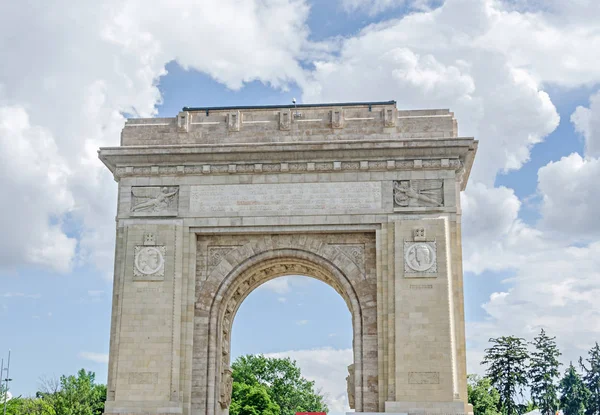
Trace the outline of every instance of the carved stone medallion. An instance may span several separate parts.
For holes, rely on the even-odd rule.
[[[405,272],[420,272],[433,273],[437,272],[437,268],[436,249],[435,242],[421,242],[413,243],[405,242]]]
[[[164,277],[164,259],[166,251],[166,246],[135,246],[134,267],[134,277],[156,277],[152,279]]]

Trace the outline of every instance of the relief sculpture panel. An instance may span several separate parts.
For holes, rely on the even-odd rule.
[[[394,207],[440,207],[444,206],[443,191],[443,180],[427,180],[408,180],[394,181],[393,189]]]
[[[133,186],[131,192],[132,192],[131,199],[131,216],[176,216],[178,213],[178,186],[165,187],[155,186]]]

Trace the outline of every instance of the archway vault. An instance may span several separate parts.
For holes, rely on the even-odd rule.
[[[231,329],[234,318],[243,300],[257,287],[274,278],[289,275],[303,275],[323,281],[336,290],[344,299],[352,316],[353,338],[354,373],[350,373],[351,389],[357,410],[377,405],[377,342],[369,339],[365,350],[365,339],[376,335],[376,296],[374,279],[368,272],[372,270],[374,235],[369,234],[339,235],[317,235],[296,235],[292,238],[283,235],[241,236],[228,249],[223,245],[209,245],[201,236],[198,243],[205,249],[207,261],[205,269],[208,274],[200,292],[205,293],[208,287],[214,287],[215,291],[210,304],[203,303],[202,298],[198,298],[197,307],[208,306],[208,368],[206,389],[208,406],[205,411],[210,414],[221,414],[229,407],[231,390],[230,349]],[[365,331],[365,322],[371,326],[371,330]],[[371,373],[370,379],[365,378]]]

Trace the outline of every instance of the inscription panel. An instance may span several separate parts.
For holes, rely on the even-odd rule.
[[[128,378],[128,383],[131,384],[145,385],[158,384],[158,372],[130,372]]]
[[[330,211],[352,211],[377,210],[382,208],[381,191],[381,182],[339,182],[337,183],[314,183],[268,184],[224,185],[200,185],[191,187],[190,202],[190,212],[203,214],[224,213],[266,213],[270,212],[281,214],[303,211],[317,212]]]
[[[439,372],[409,372],[408,379],[408,384],[440,384],[440,379]]]

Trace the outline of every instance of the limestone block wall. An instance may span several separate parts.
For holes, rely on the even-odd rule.
[[[470,412],[467,402],[459,193],[465,186],[476,148],[474,139],[457,137],[456,121],[448,110],[397,111],[393,102],[346,106],[330,105],[298,108],[299,116],[290,107],[256,108],[185,109],[175,118],[129,120],[122,132],[122,147],[101,149],[100,156],[119,183],[114,288],[106,414],[227,414],[230,384],[230,330],[239,305],[252,290],[272,277],[297,274],[319,278],[334,287],[346,301],[354,322],[354,395],[357,411],[421,414]]]
[[[109,368],[107,412],[118,412],[122,410],[118,405],[137,401],[136,406],[146,407],[156,414],[156,407],[171,407],[172,401],[178,399],[179,372],[176,356],[180,354],[181,316],[181,281],[182,251],[181,236],[182,230],[180,221],[173,221],[169,224],[148,222],[125,224],[119,230],[118,250],[124,254],[118,256],[113,303],[113,321],[111,333],[111,348]],[[162,263],[151,256],[156,251],[161,252]],[[150,256],[145,258],[143,250],[150,252]],[[149,260],[154,262],[145,264]]]
[[[228,144],[312,141],[361,140],[366,136],[372,139],[409,138],[416,139],[447,138],[457,137],[456,121],[449,110],[424,110],[398,111],[395,107],[395,103],[391,102],[386,105],[369,108],[369,105],[345,107],[332,106],[318,107],[302,107],[298,109],[277,107],[271,110],[246,108],[238,109],[186,109],[175,118],[132,119],[127,121],[121,137],[121,146],[179,144]],[[332,117],[336,112],[341,114],[341,123],[337,129],[332,124]],[[286,122],[282,121],[282,114],[290,121]],[[229,123],[234,116],[237,121]],[[298,113],[300,117],[294,117],[294,113]],[[391,110],[390,116],[385,114]]]

